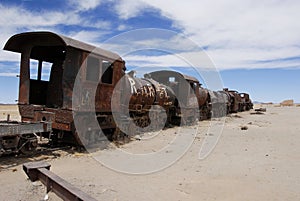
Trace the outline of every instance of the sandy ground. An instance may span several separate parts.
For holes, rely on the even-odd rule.
[[[207,158],[199,160],[199,151],[205,137],[216,135],[206,129],[211,125],[209,121],[200,122],[197,129],[193,125],[190,129],[196,129],[198,133],[192,145],[182,158],[168,168],[151,174],[141,175],[134,175],[122,173],[109,169],[93,158],[97,155],[116,152],[116,148],[110,148],[93,153],[73,153],[62,151],[57,151],[47,155],[42,155],[32,158],[0,158],[0,190],[1,200],[43,200],[45,193],[45,187],[39,182],[30,183],[22,169],[22,164],[25,162],[44,159],[52,165],[51,170],[55,173],[82,190],[99,200],[177,200],[244,200],[294,200],[300,200],[300,107],[281,107],[267,106],[267,112],[262,115],[252,115],[248,112],[239,113],[226,118],[222,134],[215,148]],[[121,147],[124,150],[134,153],[144,153],[155,152],[171,140],[176,134],[176,127],[163,131],[158,135],[147,140],[134,141]],[[61,200],[54,194],[49,192],[49,200]],[[248,130],[241,130],[242,126],[247,126]]]

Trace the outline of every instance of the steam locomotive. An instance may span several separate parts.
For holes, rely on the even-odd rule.
[[[250,110],[253,106],[248,94],[225,89],[221,91],[212,91],[202,87],[196,78],[173,71],[157,71],[145,74],[143,79],[136,77],[134,72],[126,73],[125,61],[119,55],[52,32],[27,32],[12,36],[5,45],[4,50],[21,53],[19,84],[19,94],[18,105],[22,123],[35,124],[42,124],[44,129],[27,129],[28,132],[6,134],[4,131],[0,132],[0,152],[20,150],[20,146],[24,152],[34,150],[37,145],[37,134],[50,138],[53,143],[63,141],[83,145],[91,144],[105,136],[112,140],[118,140],[121,135],[137,134],[138,130],[149,131],[165,128],[169,125],[184,125],[194,123],[195,121],[224,116],[229,113]],[[82,124],[82,129],[75,126],[76,122]]]

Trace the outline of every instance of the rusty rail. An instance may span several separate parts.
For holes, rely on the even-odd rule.
[[[31,162],[23,164],[23,169],[29,178],[32,182],[39,180],[45,185],[47,189],[47,193],[50,191],[52,191],[57,195],[64,200],[69,201],[95,201],[97,200],[93,198],[87,194],[72,185],[63,179],[52,172],[50,171],[50,167],[51,165],[45,162]]]

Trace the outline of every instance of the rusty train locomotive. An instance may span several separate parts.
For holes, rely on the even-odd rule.
[[[173,71],[159,71],[148,73],[142,78],[135,77],[133,72],[126,73],[125,63],[119,55],[52,32],[29,32],[15,35],[10,38],[3,49],[21,54],[19,84],[19,95],[18,104],[23,126],[30,125],[31,129],[25,129],[18,124],[13,128],[6,122],[2,122],[0,133],[0,153],[21,151],[26,152],[34,150],[37,145],[37,134],[50,138],[52,142],[66,141],[82,145],[91,144],[102,138],[103,134],[111,140],[117,139],[124,134],[137,133],[136,128],[154,130],[164,127],[170,124],[175,125],[192,123],[199,120],[225,116],[229,113],[249,110],[253,107],[249,94],[225,89],[221,91],[212,91],[202,87],[196,78]],[[75,128],[74,121],[79,121],[85,128]],[[93,123],[96,117],[97,126]]]

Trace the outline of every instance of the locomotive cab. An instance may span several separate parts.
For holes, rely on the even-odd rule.
[[[59,35],[51,32],[28,32],[14,35],[10,38],[5,45],[4,50],[21,53],[19,87],[19,96],[18,103],[22,121],[33,122],[47,121],[52,123],[53,131],[58,133],[62,136],[68,131],[71,137],[75,131],[73,120],[73,113],[95,112],[101,116],[103,112],[110,112],[111,102],[111,96],[114,86],[125,73],[124,62],[119,55],[64,36]],[[74,91],[74,87],[77,79],[80,81],[80,88]],[[107,127],[111,128],[115,127],[110,120],[110,124],[104,123]],[[94,98],[90,95],[93,88],[96,92]],[[77,96],[73,98],[75,91]]]
[[[182,108],[183,107],[192,107],[197,106],[197,96],[196,96],[199,92],[199,82],[196,78],[176,72],[172,71],[163,70],[161,71],[156,71],[148,74],[151,78],[170,87],[174,92],[178,101],[180,102]]]
[[[47,105],[53,107],[62,107],[62,84],[61,86],[63,75],[63,64],[66,54],[66,49],[62,42],[51,37],[46,38],[45,34],[41,35],[27,33],[16,35],[9,39],[4,48],[6,50],[21,53],[20,72],[19,104]]]

